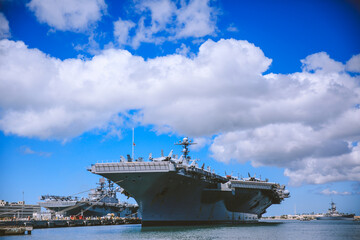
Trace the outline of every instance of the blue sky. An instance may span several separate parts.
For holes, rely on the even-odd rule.
[[[331,199],[338,203],[339,211],[360,213],[360,110],[360,5],[352,1],[207,1],[203,0],[181,1],[158,0],[128,1],[79,0],[75,1],[33,1],[2,1],[0,8],[0,198],[9,201],[20,201],[24,190],[27,203],[36,203],[41,194],[69,195],[92,188],[99,178],[86,171],[87,166],[100,161],[117,161],[121,155],[131,154],[131,129],[135,127],[136,156],[160,155],[160,151],[180,153],[180,149],[172,144],[186,135],[199,143],[190,154],[216,169],[217,174],[231,173],[245,177],[248,172],[288,186],[292,196],[280,205],[274,205],[268,209],[268,215],[294,213],[295,204],[297,212],[325,212]]]

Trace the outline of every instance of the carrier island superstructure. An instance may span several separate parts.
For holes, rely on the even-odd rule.
[[[160,225],[174,225],[230,223],[257,222],[271,204],[280,204],[283,199],[289,197],[289,191],[285,190],[285,186],[251,177],[244,179],[228,176],[223,177],[213,172],[209,167],[205,168],[204,164],[199,168],[196,159],[192,160],[189,155],[189,145],[194,144],[187,137],[175,144],[183,146],[182,156],[178,158],[170,152],[169,156],[162,156],[158,158],[149,157],[150,161],[146,162],[141,158],[134,160],[128,155],[127,160],[121,156],[120,162],[108,163],[95,163],[88,170],[93,173],[109,179],[123,188],[125,194],[134,198],[138,204],[143,226]]]

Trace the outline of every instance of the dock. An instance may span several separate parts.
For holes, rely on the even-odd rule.
[[[0,236],[5,235],[22,235],[26,233],[31,234],[32,229],[48,228],[67,227],[83,227],[88,226],[111,225],[134,224],[141,224],[141,219],[135,218],[116,218],[108,219],[100,218],[98,219],[85,219],[67,220],[69,219],[61,220],[27,220],[5,221],[0,221]]]

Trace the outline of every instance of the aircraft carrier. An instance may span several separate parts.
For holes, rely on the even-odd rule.
[[[120,203],[115,194],[121,189],[119,188],[114,188],[114,184],[109,179],[107,184],[105,178],[100,178],[98,185],[95,189],[91,189],[90,193],[88,194],[88,198],[83,198],[79,199],[78,197],[65,196],[45,195],[41,196],[40,200],[39,205],[55,213],[65,216],[70,216],[75,215],[86,217],[100,217],[105,216],[109,213],[113,213],[115,216],[122,217],[126,217],[137,213],[138,206],[130,204],[124,203]]]
[[[142,158],[136,159],[121,157],[120,162],[108,163],[95,163],[88,170],[93,173],[109,179],[123,188],[125,194],[134,198],[138,204],[143,226],[162,225],[179,225],[202,224],[231,223],[257,222],[271,204],[280,204],[283,199],[289,197],[289,191],[282,185],[253,177],[241,179],[231,176],[221,176],[217,174],[204,164],[199,167],[196,159],[192,160],[189,155],[189,146],[195,143],[185,138],[176,144],[183,146],[182,156],[178,158],[171,153],[154,159],[150,153],[149,162],[144,162]]]

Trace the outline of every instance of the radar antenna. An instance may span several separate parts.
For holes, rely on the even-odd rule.
[[[197,143],[192,142],[192,140],[188,140],[188,138],[186,137],[181,141],[180,139],[178,143],[175,143],[175,145],[182,145],[183,147],[183,153],[184,159],[188,160],[189,158],[190,160],[190,156],[188,156],[190,151],[189,151],[188,147],[189,145],[193,145]]]

